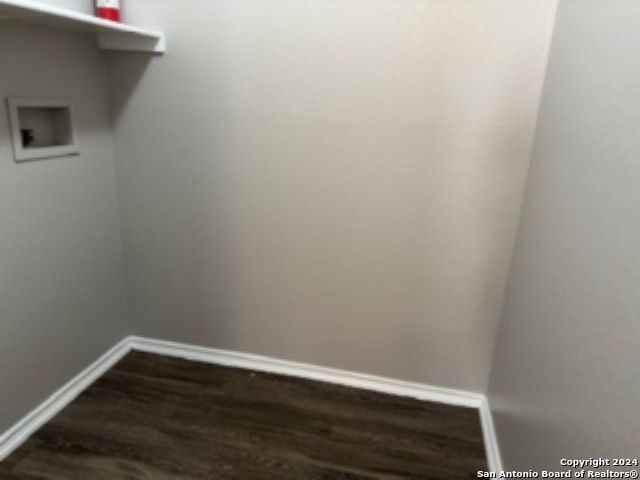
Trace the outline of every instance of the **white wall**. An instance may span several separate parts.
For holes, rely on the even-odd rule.
[[[27,413],[130,331],[130,327],[126,311],[112,134],[109,118],[105,63],[90,37],[3,21],[0,31],[0,96],[2,100],[0,125],[0,433]],[[80,156],[14,164],[4,100],[7,95],[69,98],[74,102],[81,152]]]
[[[523,214],[489,393],[506,468],[559,468],[560,458],[637,458],[640,441],[638,340],[640,336],[640,138],[638,134],[640,69],[640,29],[640,3],[629,0],[561,0]]]
[[[170,52],[161,60],[115,54],[111,60],[116,116],[116,134],[131,295],[138,334],[276,356],[479,391],[486,387],[541,88],[555,4],[554,0],[339,0],[247,0],[181,1],[136,0],[127,4],[128,20],[166,30]]]

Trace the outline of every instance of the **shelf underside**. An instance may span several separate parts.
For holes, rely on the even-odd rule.
[[[0,0],[0,21],[10,21],[15,20],[51,26],[76,31],[96,33],[99,47],[106,50],[159,53],[164,53],[166,49],[166,43],[163,33],[144,29],[102,19],[96,17],[51,6],[30,0]]]

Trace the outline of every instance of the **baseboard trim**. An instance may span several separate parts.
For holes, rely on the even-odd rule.
[[[487,397],[484,395],[479,408],[480,420],[482,428],[485,449],[488,467],[491,472],[499,473],[503,471],[503,465],[499,445],[489,401]]]
[[[480,408],[483,395],[470,392],[396,380],[389,378],[330,368],[258,355],[250,354],[148,338],[132,337],[132,348],[135,350],[226,366],[279,374],[308,379],[378,392],[459,406]]]
[[[126,337],[110,349],[99,358],[64,385],[0,436],[0,462],[8,456],[23,443],[37,430],[56,415],[101,376],[130,351],[130,338]]]
[[[422,400],[478,409],[482,428],[489,470],[496,472],[502,471],[502,464],[489,403],[483,394],[404,381],[378,376],[331,368],[251,354],[136,336],[129,336],[122,340],[76,376],[3,434],[0,437],[0,461],[6,458],[38,429],[58,413],[130,351],[135,350],[225,366],[279,374],[336,384],[394,395],[414,398]]]

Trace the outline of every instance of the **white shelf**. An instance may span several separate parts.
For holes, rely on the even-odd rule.
[[[0,20],[14,19],[29,22],[49,25],[76,31],[91,32],[96,34],[100,48],[106,50],[158,53],[164,53],[166,49],[166,42],[163,32],[152,31],[98,18],[93,16],[43,4],[32,0],[0,0]]]

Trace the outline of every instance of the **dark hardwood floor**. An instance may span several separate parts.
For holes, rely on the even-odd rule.
[[[478,412],[474,409],[447,406],[277,375],[228,368],[136,352],[130,354],[93,385],[0,465],[0,478],[4,480],[139,480],[213,479],[217,480],[292,479],[298,480],[335,479],[442,479],[475,478],[477,470],[486,469]]]

